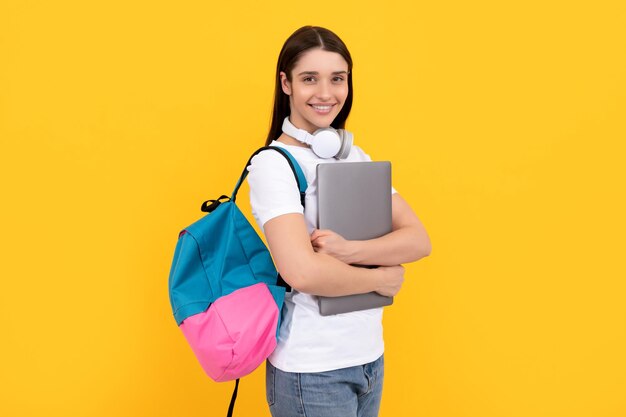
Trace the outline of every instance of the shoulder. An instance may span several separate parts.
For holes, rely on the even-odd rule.
[[[249,166],[247,179],[249,184],[252,213],[262,229],[265,223],[269,220],[280,215],[290,213],[304,213],[300,200],[300,195],[295,177],[285,157],[277,151],[271,150],[265,150],[254,156]]]
[[[265,149],[260,152],[251,159],[251,164],[260,164],[269,163],[273,161],[277,161],[285,159],[280,152],[274,149]],[[284,148],[280,146],[276,146],[274,141],[269,146],[273,148],[279,148],[284,150]]]
[[[271,171],[272,172],[282,173],[284,171],[291,171],[286,158],[279,151],[271,150],[264,150],[256,155],[251,159],[250,164],[247,169],[250,174],[254,173]]]

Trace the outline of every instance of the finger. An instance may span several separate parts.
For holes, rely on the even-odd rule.
[[[318,234],[325,235],[331,234],[334,233],[332,230],[328,229],[315,229],[315,230]]]
[[[313,241],[318,239],[322,237],[328,236],[330,235],[329,230],[325,230],[315,229],[313,233],[311,235],[311,240]]]

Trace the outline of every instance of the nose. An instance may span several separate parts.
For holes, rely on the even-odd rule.
[[[318,85],[317,96],[320,100],[321,101],[326,101],[330,99],[331,97],[331,87],[328,80],[322,80]]]

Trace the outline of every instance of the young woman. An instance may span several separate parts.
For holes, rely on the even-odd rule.
[[[320,27],[306,26],[294,32],[283,45],[277,64],[275,99],[272,122],[266,145],[283,147],[293,155],[302,168],[308,183],[304,211],[292,171],[282,156],[273,151],[263,152],[254,157],[248,169],[252,213],[264,233],[277,268],[283,278],[292,288],[285,301],[278,345],[266,363],[266,394],[272,417],[310,417],[377,416],[381,399],[383,376],[382,308],[373,309],[329,316],[320,316],[316,296],[338,296],[375,291],[391,297],[399,292],[403,281],[404,269],[400,264],[415,261],[430,254],[430,241],[423,226],[404,199],[392,188],[392,232],[380,238],[364,241],[348,241],[332,231],[316,229],[317,192],[316,165],[320,163],[372,160],[359,146],[352,145],[342,159],[316,154],[311,146],[282,131],[284,122],[294,129],[301,129],[311,134],[323,128],[343,129],[352,105],[352,59],[344,43],[331,31]],[[375,269],[354,267],[350,264],[381,265]]]

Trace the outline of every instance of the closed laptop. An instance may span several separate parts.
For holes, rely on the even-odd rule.
[[[332,230],[348,240],[368,240],[382,236],[392,231],[391,202],[391,165],[389,161],[375,162],[364,162],[323,163],[317,166],[318,195],[318,228]],[[383,296],[375,292],[336,297],[318,296],[320,313],[324,316],[380,307],[392,304],[394,298]],[[377,267],[370,265],[354,265],[365,267]]]

